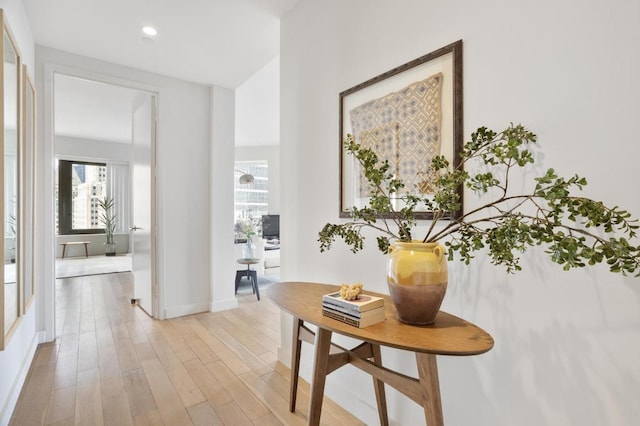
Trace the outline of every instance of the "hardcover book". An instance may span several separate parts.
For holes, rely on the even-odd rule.
[[[358,312],[363,312],[383,306],[384,302],[384,298],[380,297],[363,294],[361,294],[357,300],[348,300],[342,299],[339,292],[335,292],[323,296],[323,305],[329,304],[338,306]]]
[[[340,305],[323,302],[323,308],[332,310],[343,313],[343,314],[348,315],[357,319],[363,319],[375,314],[376,314],[378,309],[384,309],[384,306],[383,306],[365,311],[357,311],[350,308],[346,308]]]
[[[362,328],[384,321],[385,317],[384,307],[375,308],[363,313],[363,317],[359,318],[327,307],[323,305],[322,314],[325,316],[350,325],[355,327]]]

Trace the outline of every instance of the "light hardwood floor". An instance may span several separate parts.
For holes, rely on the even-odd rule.
[[[11,425],[251,425],[306,425],[309,383],[300,381],[297,412],[288,412],[289,370],[277,361],[276,353],[280,338],[280,310],[268,299],[268,290],[259,303],[253,295],[241,295],[239,308],[223,312],[198,314],[164,321],[152,320],[140,309],[129,304],[132,294],[132,276],[129,272],[56,280],[57,338],[55,342],[40,345],[11,420]],[[362,423],[325,397],[321,422],[328,425],[353,425]]]

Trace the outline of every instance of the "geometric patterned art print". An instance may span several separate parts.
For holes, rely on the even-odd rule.
[[[373,150],[379,157],[381,161],[388,160],[391,167],[391,171],[405,183],[402,193],[421,193],[420,185],[424,172],[430,165],[433,158],[441,153],[441,97],[443,74],[439,73],[424,80],[415,82],[400,90],[362,104],[349,111],[352,131],[355,141],[365,147]],[[369,195],[366,179],[360,173],[360,197],[365,197]]]

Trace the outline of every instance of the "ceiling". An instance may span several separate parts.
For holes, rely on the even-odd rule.
[[[278,109],[264,103],[277,102],[277,74],[273,76],[273,63],[279,52],[279,32],[280,18],[296,4],[297,0],[56,0],[23,0],[36,44],[201,84],[212,84],[232,89],[236,89],[249,79],[251,88],[241,89],[238,103],[250,106],[256,104],[263,108],[261,116],[272,126],[258,126],[259,136],[248,135],[240,131],[237,145],[277,144],[277,129],[271,129],[280,120],[263,113]],[[136,91],[116,86],[56,74],[55,89],[55,135],[125,143],[131,143],[131,104]],[[144,36],[141,29],[145,24],[157,28],[158,34],[154,37]],[[255,78],[250,78],[263,69],[267,70],[269,81],[265,82],[264,71]],[[255,99],[255,92],[270,99]],[[240,113],[239,123],[247,119]]]
[[[36,44],[189,81],[235,89],[279,53],[279,19],[296,4],[298,0],[58,0],[24,0],[25,8],[30,21]],[[144,36],[140,28],[148,24],[156,28],[159,33],[154,37]]]

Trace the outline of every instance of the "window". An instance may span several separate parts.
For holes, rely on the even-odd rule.
[[[261,216],[268,214],[268,163],[265,159],[264,161],[235,161],[235,167],[234,190],[234,215],[236,223],[241,218],[252,217],[259,230]],[[241,174],[251,174],[254,178],[254,182],[247,184],[240,184],[239,178]]]
[[[98,219],[100,215],[99,207],[97,201],[104,198],[106,194],[106,164],[76,161],[58,160],[58,185],[57,189],[58,199],[57,219],[59,235],[95,233],[104,232],[103,226]]]

